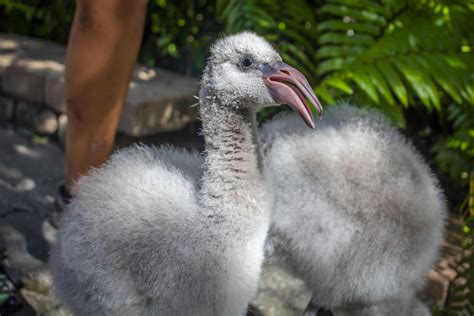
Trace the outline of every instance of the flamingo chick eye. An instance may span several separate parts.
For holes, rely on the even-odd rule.
[[[244,68],[248,68],[249,67],[253,64],[253,60],[250,58],[247,57],[243,59],[241,63]]]

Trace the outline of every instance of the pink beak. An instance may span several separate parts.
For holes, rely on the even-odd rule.
[[[321,116],[323,110],[320,102],[314,93],[310,85],[304,75],[296,69],[280,61],[270,66],[264,66],[262,70],[264,81],[268,89],[270,94],[276,102],[281,103],[288,104],[294,111],[298,113],[309,127],[315,128],[312,112],[308,102],[312,103],[318,112],[319,116]]]

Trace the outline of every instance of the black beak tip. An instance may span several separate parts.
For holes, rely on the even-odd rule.
[[[320,119],[322,118],[324,113],[322,105],[319,103],[315,105],[316,109],[318,113],[318,115]]]

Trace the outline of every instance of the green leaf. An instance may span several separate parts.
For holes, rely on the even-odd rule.
[[[315,94],[320,98],[326,102],[330,104],[335,104],[336,102],[332,95],[330,93],[327,87],[324,83],[322,83],[315,88]]]
[[[340,20],[330,20],[319,23],[316,29],[321,32],[326,31],[343,31],[345,32],[349,30],[353,30],[354,32],[358,32],[367,33],[371,35],[378,35],[380,32],[380,27],[372,24],[366,23],[360,23],[354,22],[350,23],[346,23]]]
[[[380,94],[388,101],[390,105],[394,105],[395,103],[393,97],[387,84],[384,78],[375,65],[367,65],[364,69],[364,70],[369,78],[371,79],[372,83]]]
[[[306,54],[302,53],[301,50],[294,45],[288,45],[288,49],[293,55],[294,56],[298,57],[298,58],[305,67],[303,68],[308,69],[316,69],[316,65],[308,58]]]
[[[322,75],[331,72],[338,70],[340,70],[351,64],[354,59],[355,58],[332,58],[319,63],[318,67],[317,67],[316,71],[318,75]]]
[[[373,37],[369,35],[359,34],[354,35],[350,36],[346,34],[336,33],[325,33],[319,38],[319,42],[321,45],[330,44],[347,44],[364,46],[373,45],[374,41]]]
[[[423,57],[418,55],[419,56],[414,56],[410,58],[405,58],[405,60],[413,64],[413,66],[417,68],[424,77],[424,83],[426,84],[426,88],[428,92],[431,102],[434,106],[436,110],[441,111],[441,103],[439,91],[434,83],[430,74],[433,70],[428,68],[422,69],[425,64]]]
[[[387,17],[391,16],[392,14],[387,8],[379,4],[375,1],[371,0],[328,0],[328,2],[341,4],[356,8],[362,9],[366,11],[372,11],[383,15]]]
[[[382,26],[386,24],[385,18],[375,13],[364,10],[353,9],[347,6],[341,5],[326,4],[321,7],[320,12],[334,15],[342,17],[349,16],[361,21],[372,22],[376,23]]]
[[[352,75],[352,79],[372,100],[377,104],[381,103],[376,89],[372,83],[370,77],[366,75],[363,71],[359,71],[361,72],[353,72]]]
[[[291,39],[293,43],[298,43],[298,46],[303,47],[307,50],[312,51],[313,51],[313,49],[314,43],[312,43],[306,38],[302,35],[291,29],[287,28],[281,31],[281,32],[290,39]]]
[[[337,46],[333,45],[335,46],[324,46],[319,49],[316,54],[317,58],[321,59],[329,57],[348,57],[346,56],[354,57],[362,53],[367,49],[361,46],[349,45]]]
[[[422,70],[416,61],[418,57],[416,56],[401,56],[395,64],[400,71],[405,77],[410,84],[413,90],[422,101],[425,106],[429,109],[431,109],[433,104],[439,112],[440,108],[440,100],[438,92],[428,73],[422,71]]]
[[[444,60],[442,55],[439,54],[435,55],[427,55],[425,58],[427,59],[420,59],[419,62],[425,69],[425,71],[430,71],[434,80],[458,103],[462,103],[462,98],[458,91],[460,88],[458,84],[456,79],[452,75],[452,71],[449,66]]]
[[[336,76],[331,76],[324,80],[324,83],[341,91],[346,93],[347,94],[353,94],[353,90],[351,86],[347,84],[344,80]]]
[[[11,296],[7,293],[0,293],[0,303],[2,304],[7,301],[10,297]]]
[[[400,77],[395,69],[390,62],[386,61],[379,61],[375,64],[383,75],[391,89],[400,101],[405,107],[408,107],[408,102],[407,91]]]

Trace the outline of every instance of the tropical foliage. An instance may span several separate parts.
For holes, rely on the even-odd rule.
[[[0,0],[0,32],[13,33],[48,39],[63,43],[66,43],[69,30],[69,26],[72,21],[74,10],[74,1],[48,0],[49,1],[38,0]]]
[[[204,67],[208,52],[208,48],[221,29],[220,25],[215,23],[215,5],[210,5],[209,1],[194,1],[188,0],[182,1],[178,1],[172,4],[165,0],[149,1],[149,6],[146,29],[143,41],[140,58],[142,62],[150,66],[155,66],[157,63],[168,68],[188,74],[198,75]]]
[[[471,175],[468,196],[461,207],[463,230],[462,248],[461,259],[453,267],[458,275],[452,283],[452,287],[447,306],[447,308],[437,311],[434,315],[447,315],[451,316],[466,315],[474,315],[474,270],[473,266],[474,262],[474,231],[474,175]]]

